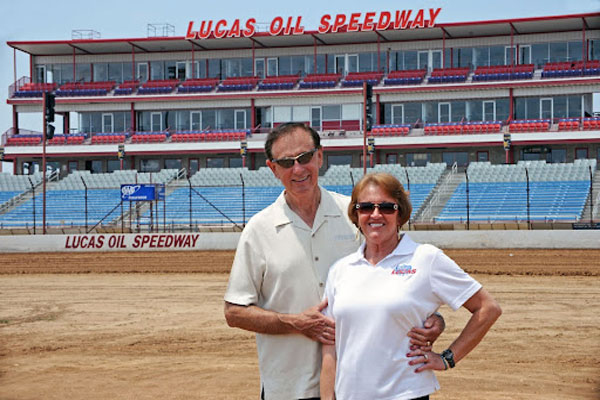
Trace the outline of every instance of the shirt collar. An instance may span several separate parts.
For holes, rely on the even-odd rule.
[[[335,201],[329,192],[320,186],[321,198],[317,211],[313,225],[313,230],[316,230],[322,223],[325,217],[342,217],[342,213]],[[275,207],[275,211],[273,219],[273,223],[276,227],[291,223],[292,223],[299,218],[296,213],[291,210],[285,199],[285,191],[282,191],[274,203]]]
[[[403,256],[411,254],[415,251],[419,244],[415,242],[405,233],[404,233],[401,240],[392,252],[385,257],[384,260],[391,256]],[[366,245],[366,241],[363,241],[358,250],[350,255],[349,263],[357,263],[366,262],[366,259],[364,257],[364,250]]]

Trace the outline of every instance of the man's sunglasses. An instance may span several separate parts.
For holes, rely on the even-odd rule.
[[[373,212],[375,208],[378,208],[380,213],[385,214],[392,214],[399,209],[398,205],[397,203],[387,202],[376,203],[370,202],[360,202],[355,205],[356,210],[360,213],[366,214]]]
[[[287,169],[292,167],[296,161],[302,165],[309,163],[312,159],[315,153],[319,149],[315,148],[314,149],[304,152],[294,157],[288,157],[277,159],[272,159],[271,161],[278,164],[283,168]]]

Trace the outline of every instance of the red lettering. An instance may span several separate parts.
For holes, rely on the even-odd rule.
[[[290,35],[292,28],[292,19],[294,19],[290,16],[291,17],[288,17],[287,23],[285,27],[284,34],[285,35]]]
[[[248,19],[245,26],[246,28],[242,33],[244,37],[249,37],[254,35],[255,33],[255,28],[256,20],[255,18],[252,18]]]
[[[425,27],[424,14],[424,10],[422,9],[420,9],[417,14],[412,24],[411,29],[413,29],[416,27],[420,28],[424,28]]]
[[[328,14],[324,14],[321,18],[320,24],[318,28],[318,32],[321,33],[326,33],[330,30],[331,26],[329,20],[330,22],[331,16]]]
[[[104,243],[104,235],[100,235],[97,237],[97,241],[96,248],[98,248],[99,249],[103,247]]]
[[[164,247],[165,237],[164,235],[160,235],[158,239],[158,244],[156,245],[160,248]]]
[[[293,34],[296,35],[305,33],[304,32],[304,28],[301,24],[301,20],[302,18],[303,17],[299,16],[296,21],[296,24],[293,30]]]
[[[378,23],[377,24],[377,29],[380,30],[386,30],[389,26],[391,22],[391,16],[390,12],[384,11],[385,12],[381,12]]]
[[[223,19],[221,20],[220,20],[215,24],[214,33],[215,38],[224,38],[227,32],[225,29],[221,29],[221,27],[226,27],[227,25],[227,21]]]
[[[239,19],[236,19],[233,24],[231,28],[227,34],[227,37],[239,37],[241,36],[240,23]]]
[[[146,235],[144,235],[143,237],[142,235],[141,243],[141,247],[142,247],[150,241],[150,237]]]
[[[283,18],[278,16],[273,19],[270,25],[269,30],[270,35],[275,36],[280,34],[283,29]]]
[[[174,246],[177,247],[181,247],[182,243],[183,243],[184,237],[181,235],[176,235],[174,241]]]
[[[185,38],[187,40],[193,39],[197,39],[198,37],[198,33],[193,31],[193,21],[190,21],[189,23],[187,32]]]
[[[430,19],[429,17],[428,27],[432,27],[435,25],[435,21],[441,10],[441,8],[433,9],[430,8],[429,11]]]
[[[202,21],[198,33],[198,37],[201,39],[205,39],[209,37],[212,29],[212,20],[210,21]]]
[[[371,31],[375,29],[374,20],[374,18],[376,14],[375,12],[366,12],[365,17],[362,28],[362,31]]]
[[[350,32],[355,32],[359,31],[360,26],[359,23],[359,19],[361,15],[361,13],[352,13],[349,20],[348,25],[347,31]]]
[[[72,246],[69,242],[71,241],[69,239],[71,238],[68,236],[66,237],[65,248],[72,248]]]
[[[171,234],[167,235],[166,236],[165,243],[165,247],[171,247],[173,242],[173,235],[169,235]]]
[[[403,10],[401,14],[400,15],[400,11],[396,11],[396,18],[394,22],[394,29],[406,29],[409,23],[410,23],[409,19],[412,12],[412,10]]]
[[[345,24],[346,18],[347,17],[343,14],[337,14],[334,22],[332,32],[337,33],[341,27]]]
[[[110,236],[108,242],[108,247],[110,248],[114,248],[116,245],[117,240],[117,236]]]
[[[149,247],[151,248],[155,248],[157,247],[156,244],[158,237],[153,235],[152,235],[150,239],[150,243]]]

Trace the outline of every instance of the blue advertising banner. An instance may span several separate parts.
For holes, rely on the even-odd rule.
[[[152,201],[156,200],[156,184],[122,184],[121,187],[121,199],[124,201]],[[162,190],[164,200],[164,184]]]

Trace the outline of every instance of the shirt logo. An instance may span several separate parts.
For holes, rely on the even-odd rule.
[[[396,266],[392,270],[391,274],[394,275],[405,275],[414,274],[418,271],[410,265],[406,264],[400,264]]]

